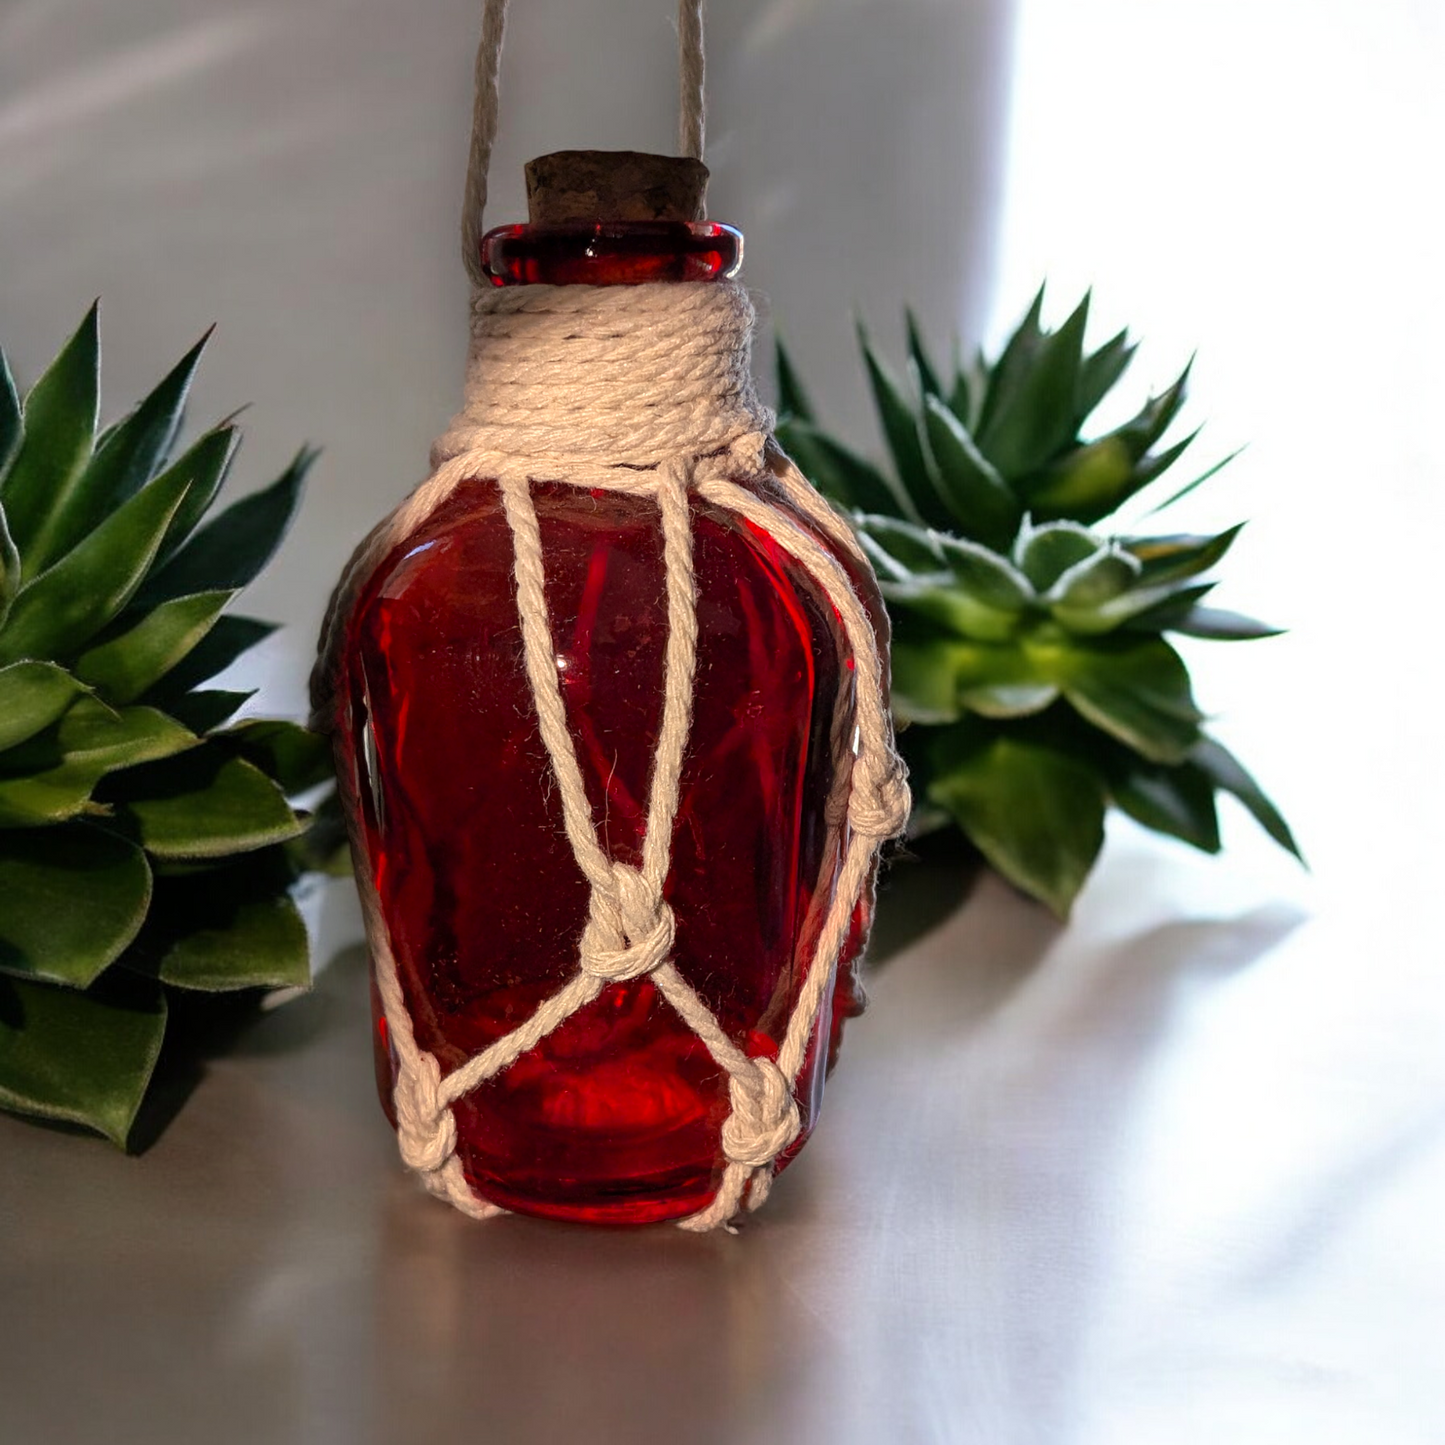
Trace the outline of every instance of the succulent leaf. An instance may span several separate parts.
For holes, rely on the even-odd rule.
[[[1040,527],[1025,526],[1014,549],[1014,561],[1038,593],[1047,593],[1066,572],[1098,555],[1105,546],[1100,539],[1083,527],[1071,522],[1052,522]]]
[[[1087,720],[1152,761],[1181,763],[1199,741],[1202,717],[1193,700],[1187,669],[1171,645],[1158,638],[1116,646],[1069,650],[1057,660],[1061,690],[1071,705]]]
[[[219,618],[181,661],[169,669],[147,694],[156,704],[173,710],[190,691],[221,673],[245,653],[275,632],[278,625],[242,615],[227,614]]]
[[[8,522],[2,505],[0,505],[0,627],[3,627],[20,587],[22,578],[22,565],[18,550],[9,531]]]
[[[1087,294],[1058,332],[1040,332],[1027,367],[1017,370],[1007,391],[1001,388],[995,405],[979,429],[979,445],[1002,475],[1010,479],[1026,476],[1051,459],[1076,434],[1080,372],[1090,299]]]
[[[929,575],[946,571],[948,565],[939,544],[940,534],[929,529],[886,515],[862,514],[855,517],[855,524],[860,535],[874,543],[910,573]]]
[[[779,442],[824,495],[843,507],[868,513],[895,514],[920,524],[922,520],[912,502],[893,481],[847,448],[803,421],[779,422],[777,433]]]
[[[165,471],[165,476],[175,473],[189,478],[190,484],[172,520],[156,560],[156,567],[165,564],[192,534],[214,501],[225,479],[237,449],[237,433],[233,426],[224,423],[205,434]]]
[[[1083,360],[1080,369],[1078,404],[1075,424],[1080,428],[1121,378],[1131,362],[1137,348],[1130,340],[1126,329],[1120,331]]]
[[[0,978],[0,1107],[88,1126],[124,1147],[150,1080],[166,1030],[167,1008],[163,992],[155,985],[138,980],[121,985],[108,974],[98,985],[84,991],[14,978]]]
[[[1110,779],[1110,798],[1122,811],[1145,827],[1174,837],[1206,853],[1217,853],[1221,846],[1214,785],[1202,769],[1189,762],[1176,766],[1155,765],[1133,756],[1119,775]]]
[[[151,872],[141,849],[116,834],[85,823],[74,823],[34,833],[0,830],[0,971],[85,989],[134,941],[146,916],[152,893]]]
[[[165,703],[166,709],[174,718],[200,735],[211,732],[228,721],[255,695],[255,691],[205,689],[187,692]]]
[[[928,395],[924,404],[924,427],[932,464],[930,471],[956,525],[964,534],[999,551],[1006,550],[1017,531],[1022,514],[1017,499],[992,465],[977,448],[961,421],[936,396]]]
[[[185,478],[161,479],[153,482],[116,510],[77,547],[20,589],[0,637],[0,663],[27,657],[65,659],[72,656],[125,606],[142,582],[187,487]]]
[[[212,591],[166,602],[88,648],[76,661],[74,672],[81,681],[100,690],[113,702],[127,703],[137,699],[198,646],[236,594],[231,591]]]
[[[775,344],[775,363],[779,400],[779,421],[799,421],[811,423],[815,420],[813,409],[781,339],[776,339]]]
[[[119,505],[136,494],[159,468],[176,436],[194,371],[210,334],[209,330],[139,405],[124,419],[104,435],[64,503],[53,509],[46,526],[51,557],[63,556],[103,523]]]
[[[5,507],[12,535],[22,557],[25,578],[36,575],[53,557],[52,520],[64,510],[92,454],[99,399],[98,374],[98,302],[26,397],[23,409],[23,439],[0,484],[0,499]]]
[[[254,850],[298,836],[305,828],[287,802],[284,792],[262,770],[211,740],[181,756],[129,771],[113,780],[106,797],[131,827],[148,854],[160,859],[199,859],[223,857]]]
[[[268,848],[231,862],[156,878],[157,905],[147,928],[127,961],[127,967],[153,975],[169,985],[191,991],[212,992],[262,987],[269,988],[304,986],[309,981],[308,940],[305,924],[287,888],[293,867],[281,848]]]
[[[162,601],[207,590],[240,589],[249,584],[272,557],[298,506],[305,477],[317,453],[304,448],[280,477],[269,486],[238,500],[195,532],[177,553],[150,576],[136,599],[140,606],[152,606]]]
[[[1215,739],[1207,737],[1197,743],[1190,756],[1191,761],[1206,774],[1216,787],[1231,794],[1239,800],[1274,841],[1302,862],[1303,856],[1290,828],[1274,804],[1233,754]]]
[[[1216,565],[1227,553],[1244,527],[1242,522],[1216,535],[1181,534],[1124,541],[1123,547],[1141,562],[1140,581],[1148,586],[1170,583],[1200,575]]]
[[[899,385],[875,353],[860,324],[859,339],[874,399],[895,468],[904,490],[920,517],[931,526],[947,528],[950,518],[929,471],[923,448],[919,425]]]
[[[4,351],[0,348],[0,478],[4,477],[5,469],[18,448],[22,435],[22,413],[18,392]]]
[[[1102,846],[1107,795],[1101,776],[1085,762],[1038,742],[965,723],[942,732],[933,746],[933,778],[928,788],[928,799],[949,813],[1002,875],[1047,905],[1060,917],[1065,919]]]
[[[1177,621],[1172,623],[1168,629],[1180,634],[1209,640],[1230,641],[1256,640],[1281,635],[1283,630],[1243,614],[1229,610],[1193,606]]]
[[[4,761],[9,775],[0,777],[0,827],[35,827],[65,820],[81,814],[106,812],[105,805],[91,799],[96,786],[109,774],[193,748],[199,739],[175,719],[149,707],[126,707],[115,712],[97,698],[86,696],[74,703],[54,728],[9,751]]]
[[[89,689],[64,669],[51,662],[23,661],[0,668],[0,752],[24,742],[60,718],[75,700]]]
[[[928,356],[927,349],[918,320],[910,307],[905,312],[905,325],[909,358],[918,381],[921,395],[925,397],[941,397],[943,392],[936,370]]]

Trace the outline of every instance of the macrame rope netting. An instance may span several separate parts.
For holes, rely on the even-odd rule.
[[[352,841],[368,937],[397,1069],[394,1097],[401,1157],[431,1192],[478,1219],[504,1212],[472,1191],[459,1158],[453,1104],[502,1071],[614,983],[647,976],[728,1077],[729,1112],[721,1128],[722,1176],[713,1202],[679,1224],[693,1231],[725,1226],[744,1204],[755,1209],[767,1196],[776,1159],[802,1131],[795,1091],[852,918],[882,842],[902,831],[910,807],[905,771],[893,748],[879,638],[834,549],[869,570],[852,534],[769,438],[771,419],[757,401],[749,369],[753,306],[737,283],[490,287],[479,265],[488,166],[497,123],[497,82],[506,0],[485,0],[463,230],[468,267],[476,284],[464,406],[432,450],[432,474],[357,548],[331,599],[313,683],[314,726],[337,727],[336,674],[348,619],[374,571],[465,481],[490,479],[497,486],[511,537],[524,663],[571,850],[591,892],[575,973],[532,1017],[447,1074],[416,1038],[361,825],[353,820]],[[697,586],[693,568],[692,514],[696,498],[765,532],[815,581],[839,619],[854,666],[852,769],[830,802],[828,821],[845,829],[833,890],[775,1060],[749,1056],[728,1033],[673,961],[674,917],[664,895],[691,720],[697,645]],[[641,859],[636,867],[609,858],[597,836],[560,689],[545,590],[545,560],[532,493],[535,481],[610,489],[649,499],[658,507],[668,624],[661,722],[651,773]],[[701,0],[680,0],[681,143],[686,153],[702,158],[704,105]],[[342,770],[341,785],[356,821],[359,779]]]

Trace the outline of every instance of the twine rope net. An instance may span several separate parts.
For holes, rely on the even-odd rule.
[[[868,568],[851,532],[770,439],[771,418],[757,400],[749,368],[754,309],[741,285],[713,282],[604,287],[535,285],[477,291],[472,302],[472,335],[463,408],[433,448],[431,476],[363,541],[344,572],[328,611],[313,689],[316,727],[335,726],[335,677],[347,621],[372,572],[464,481],[494,480],[510,531],[525,666],[572,853],[591,890],[575,975],[522,1024],[445,1076],[436,1057],[417,1043],[360,826],[352,838],[369,945],[398,1071],[394,1095],[401,1157],[429,1191],[477,1219],[505,1212],[473,1191],[458,1157],[453,1104],[515,1061],[612,983],[648,976],[728,1077],[729,1111],[719,1138],[725,1167],[713,1202],[678,1225],[697,1232],[727,1225],[743,1205],[755,1210],[767,1196],[776,1159],[802,1131],[794,1090],[852,918],[881,843],[903,831],[910,804],[905,771],[893,748],[883,661],[874,625],[826,540]],[[674,919],[664,894],[691,718],[697,646],[697,588],[692,559],[692,498],[720,507],[767,533],[813,579],[838,615],[854,667],[854,734],[842,865],[776,1059],[750,1057],[735,1043],[673,961]],[[545,561],[531,489],[537,481],[616,490],[651,500],[661,521],[668,626],[661,721],[652,767],[640,866],[611,860],[598,840],[558,681],[545,589]],[[495,80],[505,4],[488,0],[478,67],[483,169],[496,123]],[[702,136],[700,6],[683,0],[684,78],[684,135]]]

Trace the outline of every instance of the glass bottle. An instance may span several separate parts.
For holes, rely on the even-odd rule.
[[[522,658],[510,535],[495,484],[479,477],[459,489],[375,570],[353,609],[342,652],[340,762],[356,778],[367,851],[417,1041],[447,1073],[523,1022],[575,973],[589,892],[568,844]],[[846,836],[837,794],[846,791],[852,734],[851,662],[840,624],[818,585],[766,533],[695,496],[692,500],[699,636],[693,712],[665,895],[676,917],[675,964],[746,1053],[775,1058],[830,900]],[[719,1131],[729,1109],[726,1075],[646,977],[613,984],[521,1058],[456,1103],[457,1153],[472,1189],[510,1211],[602,1223],[644,1223],[687,1215],[707,1205],[722,1174]],[[612,858],[637,864],[659,718],[667,623],[657,507],[645,498],[551,482],[534,486],[558,676],[600,843]],[[659,219],[596,219],[502,227],[484,238],[484,261],[495,284],[625,285],[644,280],[722,282],[737,275],[743,238],[726,226],[682,219],[675,210]],[[861,1006],[854,975],[871,918],[871,889],[858,911],[796,1087],[804,1131],[778,1162],[784,1166],[808,1137],[845,1018]],[[378,1089],[390,1117],[395,1061],[373,985]],[[873,617],[883,614],[872,579],[821,536],[845,567]]]

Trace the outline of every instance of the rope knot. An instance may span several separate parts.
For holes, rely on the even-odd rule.
[[[580,944],[580,960],[583,971],[595,978],[610,982],[628,980],[651,972],[671,956],[675,930],[674,913],[662,897],[660,888],[635,867],[612,861],[608,881],[593,886],[589,908],[589,918]]]
[[[731,1113],[722,1126],[721,1141],[724,1154],[730,1162],[750,1168],[768,1166],[801,1132],[801,1118],[790,1084],[775,1061],[762,1056],[751,1060],[753,1067],[747,1074],[730,1074]]]
[[[396,1081],[393,1097],[401,1156],[406,1166],[425,1175],[442,1169],[455,1150],[456,1126],[450,1107],[442,1097],[440,1067],[434,1055],[421,1050],[414,1067],[401,1069]]]
[[[848,807],[849,823],[858,834],[875,839],[890,839],[902,833],[907,823],[912,804],[911,795],[907,782],[907,768],[899,757],[891,752],[881,757],[865,751],[856,759],[853,770],[853,786]]]

